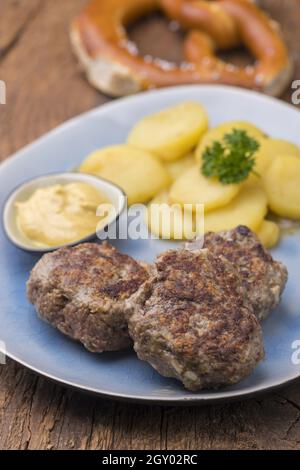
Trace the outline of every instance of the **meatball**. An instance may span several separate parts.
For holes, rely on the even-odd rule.
[[[261,326],[245,300],[245,292],[230,263],[224,258],[214,255],[208,250],[193,251],[182,249],[167,252],[158,257],[152,274],[139,290],[127,302],[127,312],[130,334],[134,342],[134,347],[140,359],[149,362],[162,376],[178,378],[188,390],[197,391],[206,388],[215,388],[236,383],[249,375],[264,355]]]
[[[272,258],[271,254],[266,251],[255,234],[248,228],[244,226],[240,226],[235,229],[230,231],[217,233],[207,233],[204,238],[204,243],[203,247],[208,249],[217,256],[222,255],[233,265],[246,291],[249,302],[252,306],[255,314],[259,320],[264,320],[267,316],[279,303],[287,281],[288,275],[286,267],[280,262],[276,261]]]
[[[148,278],[148,273],[146,268],[128,256],[119,252],[107,243],[101,245],[94,243],[88,243],[69,248],[64,248],[52,253],[44,255],[32,270],[27,286],[28,298],[35,307],[40,317],[70,337],[83,343],[86,348],[93,352],[113,351],[125,348],[132,344],[124,315],[125,302]]]

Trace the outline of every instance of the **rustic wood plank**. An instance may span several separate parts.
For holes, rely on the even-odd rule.
[[[24,1],[20,0],[1,0],[0,9],[0,59],[6,54],[10,52],[11,48],[13,48],[20,39],[28,24],[36,15],[42,5],[42,0],[28,0]]]
[[[225,405],[202,407],[175,408],[147,407],[140,405],[130,405],[114,402],[110,402],[59,387],[42,378],[37,377],[11,361],[8,366],[3,366],[0,372],[1,379],[0,384],[0,449],[118,449],[172,450],[186,449],[300,449],[300,390],[297,384],[277,393],[253,400]]]
[[[98,104],[104,103],[108,98],[100,95],[87,84],[70,50],[68,32],[70,21],[86,2],[82,0],[78,0],[62,2],[58,0],[42,0],[42,6],[32,19],[27,21],[27,25],[22,34],[22,38],[4,59],[0,63],[0,78],[6,82],[7,88],[7,105],[1,108],[0,119],[0,159],[4,158],[21,147],[35,139],[48,130],[55,127],[63,121]]]
[[[267,396],[240,403],[198,408],[149,407],[106,401],[60,387],[8,360],[7,365],[0,367],[0,449],[215,449],[300,449],[300,385],[296,384]],[[104,102],[108,99],[98,93],[87,84],[70,51],[68,36],[68,26],[72,17],[80,10],[87,0],[62,1],[58,0],[1,0],[0,11],[0,79],[5,80],[8,88],[7,105],[0,108],[0,158],[4,159],[11,153],[72,116]],[[142,52],[156,54],[164,58],[178,61],[182,56],[180,35],[175,36],[166,30],[165,23],[160,17],[153,21],[147,20],[129,32],[138,43]],[[262,0],[262,4],[282,23],[285,36],[296,62],[295,78],[300,78],[299,38],[300,5],[298,0]],[[290,102],[291,90],[287,90],[285,99]]]

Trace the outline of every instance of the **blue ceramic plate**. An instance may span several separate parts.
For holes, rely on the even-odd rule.
[[[1,228],[0,237],[0,337],[2,348],[6,348],[7,355],[36,372],[63,384],[108,397],[146,402],[173,403],[203,403],[239,399],[280,386],[300,377],[300,367],[297,363],[297,354],[294,348],[300,340],[300,233],[284,237],[273,255],[287,265],[289,272],[289,281],[281,304],[263,325],[265,341],[266,358],[249,378],[234,386],[217,391],[207,391],[195,394],[187,391],[175,380],[163,378],[148,365],[138,360],[132,351],[99,355],[89,353],[80,345],[70,340],[37,318],[34,309],[26,300],[25,287],[29,272],[40,256],[21,251],[9,243]],[[272,135],[290,140],[300,145],[300,114],[298,110],[277,100],[254,93],[228,87],[214,86],[187,86],[146,93],[114,102],[75,118],[19,152],[0,166],[1,208],[12,189],[30,178],[53,172],[70,170],[80,163],[88,153],[100,147],[123,142],[133,124],[145,115],[185,100],[195,100],[201,102],[208,111],[212,126],[227,120],[249,120]],[[168,242],[153,241],[117,241],[116,245],[122,250],[137,258],[152,261],[156,254],[169,246]]]

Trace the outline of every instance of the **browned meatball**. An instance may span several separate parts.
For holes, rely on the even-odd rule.
[[[148,277],[148,272],[142,265],[126,255],[121,253],[107,243],[101,245],[94,243],[87,243],[71,248],[64,248],[52,253],[44,255],[32,270],[28,284],[28,298],[35,306],[40,317],[59,329],[63,333],[83,343],[86,348],[94,352],[111,351],[125,348],[132,344],[128,332],[127,324],[124,315],[124,303],[141,285]]]
[[[221,255],[231,262],[243,285],[247,294],[249,302],[252,306],[255,314],[259,320],[265,319],[271,310],[275,308],[279,303],[287,281],[288,275],[286,267],[281,263],[273,259],[270,253],[266,251],[255,234],[248,228],[244,226],[240,226],[235,229],[230,231],[217,233],[206,233],[203,247],[208,249],[215,255]]]
[[[140,359],[148,362],[162,375],[179,379],[188,390],[196,391],[206,388],[214,388],[236,383],[249,375],[264,355],[261,328],[255,316],[245,303],[245,293],[231,265],[228,261],[205,250],[192,251],[183,249],[168,251],[157,258],[154,272],[151,277],[127,303],[127,313],[129,320],[129,331],[134,341],[134,347]]]

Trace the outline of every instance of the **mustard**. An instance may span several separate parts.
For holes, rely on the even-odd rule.
[[[63,185],[59,184],[47,187],[37,189],[27,200],[16,204],[17,212],[17,218],[16,222],[19,230],[24,236],[32,241],[36,245],[42,247],[54,247],[78,241],[96,232],[97,225],[101,219],[96,213],[98,207],[102,204],[109,204],[107,197],[94,187],[85,183],[76,182]]]

